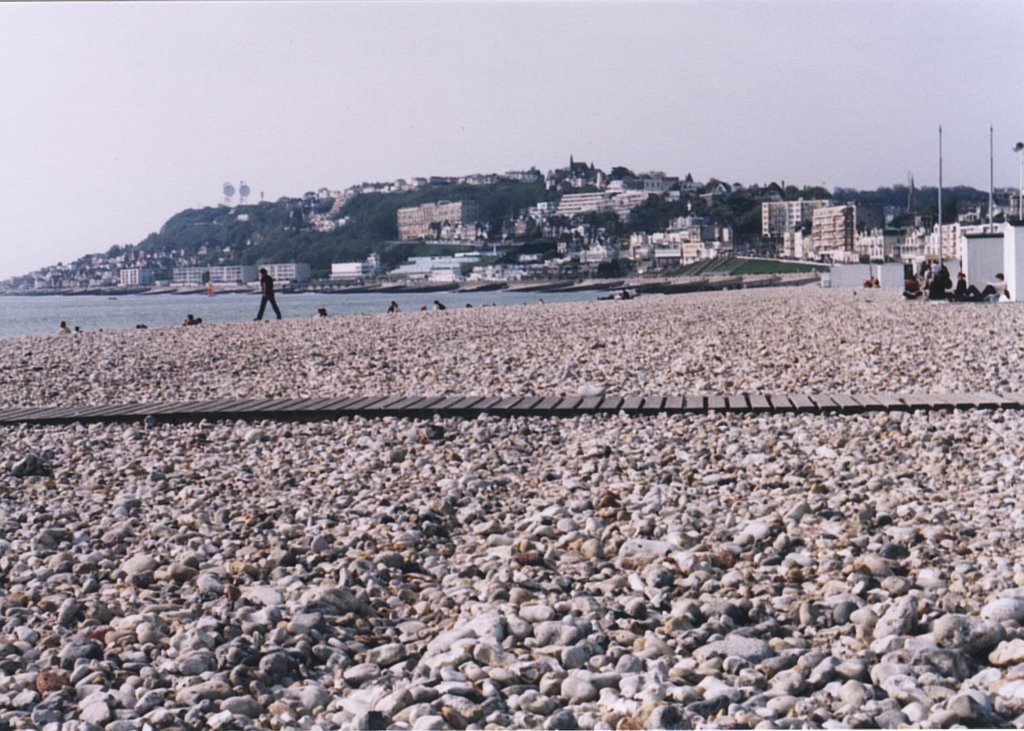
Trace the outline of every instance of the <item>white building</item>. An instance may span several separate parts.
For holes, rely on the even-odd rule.
[[[762,203],[762,237],[780,237],[812,220],[813,212],[830,204],[829,200],[808,200],[801,199],[794,201],[770,201]]]
[[[311,274],[309,265],[303,263],[289,262],[290,263],[266,264],[261,264],[258,268],[265,268],[270,276],[276,281],[283,282],[304,282],[309,281]]]
[[[557,210],[558,215],[570,218],[581,213],[611,211],[611,195],[604,192],[596,192],[594,193],[568,194],[561,196]]]
[[[208,275],[208,267],[175,267],[172,271],[172,284],[176,286],[200,286],[207,281]]]
[[[643,191],[635,190],[625,190],[620,192],[606,191],[592,193],[566,194],[561,197],[557,210],[558,215],[570,218],[578,214],[594,212],[613,212],[622,220],[628,219],[630,212],[645,202],[651,194]]]
[[[706,246],[700,239],[692,240],[687,231],[669,231],[665,232],[631,234],[629,242],[629,255],[639,270],[643,271],[652,268],[659,268],[689,264],[704,258],[712,258],[714,254],[713,242],[709,242],[712,246]]]
[[[855,250],[858,255],[867,257],[872,261],[883,261],[897,257],[903,249],[905,241],[904,231],[897,229],[882,229],[876,228],[863,233],[858,233],[855,242]]]
[[[618,258],[618,249],[613,246],[598,244],[585,249],[580,252],[580,264],[599,264],[614,261]]]
[[[527,215],[531,218],[540,223],[544,223],[552,216],[556,214],[559,204],[557,202],[541,201],[534,206],[527,209]]]
[[[410,257],[409,261],[391,271],[390,275],[397,278],[438,281],[458,281],[461,277],[462,266],[479,262],[479,258],[475,256],[453,257],[444,257]]]
[[[843,205],[839,206],[826,206],[815,209],[812,214],[812,244],[814,256],[828,258],[835,262],[848,262],[858,260],[854,247],[856,226],[856,207],[852,205]]]
[[[332,263],[331,270],[330,279],[335,281],[354,280],[358,280],[370,276],[374,273],[370,265],[365,262],[348,262]]]
[[[153,284],[155,279],[155,274],[151,269],[145,268],[126,268],[119,271],[118,279],[120,286],[127,287],[149,286]]]
[[[925,258],[929,260],[939,260],[960,259],[962,255],[961,242],[961,227],[959,223],[941,225],[941,239],[939,232],[934,229],[927,235],[925,242]]]
[[[209,281],[213,283],[228,284],[245,284],[257,281],[259,278],[257,265],[223,265],[209,267]]]

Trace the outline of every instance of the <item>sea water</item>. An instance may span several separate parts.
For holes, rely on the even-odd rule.
[[[256,316],[260,301],[259,295],[227,293],[210,296],[205,294],[126,295],[115,298],[97,295],[0,296],[0,339],[24,336],[56,334],[61,320],[84,331],[131,329],[142,323],[148,328],[180,326],[188,314],[202,319],[204,323],[252,321]],[[592,291],[557,292],[510,292],[501,290],[488,292],[371,293],[329,294],[322,293],[277,294],[276,299],[284,318],[309,318],[317,315],[318,308],[325,307],[329,316],[380,313],[385,313],[391,301],[396,301],[402,312],[415,311],[438,300],[449,308],[513,305],[596,300],[600,293]],[[269,304],[263,319],[276,317]]]

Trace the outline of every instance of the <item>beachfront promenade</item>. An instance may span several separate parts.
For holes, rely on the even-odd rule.
[[[721,412],[738,414],[785,413],[832,413],[855,414],[879,411],[905,411],[969,409],[1024,409],[1024,393],[999,394],[988,392],[970,394],[918,394],[900,395],[889,393],[840,394],[741,394],[733,395],[639,396],[635,395],[486,397],[480,396],[359,396],[283,399],[219,399],[197,402],[0,409],[0,424],[30,424],[113,423],[139,421],[176,423],[225,420],[319,421],[341,418],[394,418],[427,419],[438,417],[474,418],[480,415],[571,418],[586,414],[673,415]]]

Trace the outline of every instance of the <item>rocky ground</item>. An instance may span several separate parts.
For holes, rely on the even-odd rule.
[[[905,302],[896,291],[832,290],[804,287],[645,297],[625,302],[591,302],[239,323],[0,340],[0,404],[39,406],[212,399],[221,397],[256,398],[345,395],[544,395],[575,394],[582,383],[595,383],[619,393],[858,392],[1024,390],[1024,341],[1012,336],[1024,330],[1024,308],[1011,304],[998,306]]]
[[[0,443],[0,728],[576,728],[1024,726],[1024,517],[1016,493],[1024,447],[1024,413],[1013,411],[846,415],[583,416],[575,419],[375,420],[1,428]],[[249,325],[219,327],[0,342],[3,403],[100,403],[118,383],[153,400],[212,397],[218,388],[277,388],[285,369],[303,357],[296,333],[322,333],[305,358],[346,358],[352,369],[295,370],[299,390],[402,393],[436,386],[454,392],[519,392],[544,373],[541,392],[574,392],[547,370],[576,368],[573,377],[618,391],[779,390],[1016,390],[1017,343],[1012,337],[980,361],[953,347],[948,358],[923,358],[930,335],[964,347],[1013,331],[1024,312],[1012,306],[934,306],[807,290],[787,298],[774,291],[553,307]],[[459,373],[424,371],[390,353],[391,382],[367,362],[382,344],[360,336],[371,325]],[[168,381],[134,377],[125,363],[172,367],[169,341],[178,343],[183,371],[203,353],[221,353],[226,369]],[[75,359],[100,358],[81,388],[46,391],[48,378],[67,384],[85,376]],[[747,325],[710,319],[697,331],[698,319],[730,311]],[[444,331],[461,348],[428,348]],[[808,317],[803,329],[774,312]],[[61,363],[62,372],[30,370],[42,363]],[[580,362],[566,354],[575,330]],[[595,334],[603,312],[610,336]],[[514,336],[490,332],[512,322]]]

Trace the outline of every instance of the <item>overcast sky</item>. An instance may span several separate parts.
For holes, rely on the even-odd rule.
[[[309,2],[0,4],[0,279],[141,239],[181,209],[218,204],[223,182],[247,180],[255,200],[294,196],[325,186],[337,190],[361,181],[564,166],[571,155],[607,170],[615,165],[751,183],[771,182],[868,188],[905,182],[910,170],[919,184],[937,184],[937,125],[944,128],[944,183],[988,188],[988,126],[995,125],[996,186],[1017,186],[1018,159],[1010,148],[1024,136],[1024,2],[820,2],[797,2]]]

